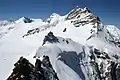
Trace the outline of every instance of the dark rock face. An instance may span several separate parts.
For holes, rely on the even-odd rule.
[[[51,64],[48,56],[43,56],[42,64],[43,62],[42,66],[44,71],[44,75],[46,79],[47,80],[59,80],[57,76],[57,74],[54,70]]]
[[[58,38],[53,35],[53,32],[49,32],[45,37],[43,41],[43,45],[42,43],[43,46],[46,42],[55,43],[59,42]]]
[[[35,66],[31,64],[28,60],[22,57],[14,64],[15,68],[14,68],[12,73],[11,74],[8,78],[7,80],[59,80],[56,73],[52,67],[52,65],[51,64],[48,56],[44,56],[42,61],[41,61],[38,59],[36,59]]]
[[[24,23],[30,23],[34,21],[26,17],[24,17]]]
[[[99,26],[100,22],[100,18],[99,17],[94,15],[89,9],[85,7],[84,9],[79,8],[75,8],[71,11],[69,13],[67,17],[66,16],[66,20],[74,19],[76,19],[71,21],[71,24],[72,22],[75,27],[79,27],[80,25],[84,26],[82,25],[89,24],[89,23],[96,24],[96,22]],[[86,15],[86,16],[85,17],[85,15]]]
[[[113,80],[117,80],[116,75],[116,70],[117,64],[115,62],[111,62],[111,73],[110,71],[112,79]]]
[[[67,29],[66,27],[63,31],[64,32],[66,32],[66,28]]]
[[[120,80],[120,64],[118,64],[116,68],[116,80]]]
[[[38,33],[40,32],[39,28],[35,28],[35,29],[28,30],[27,34],[26,34],[21,37],[25,38],[23,37],[31,35],[33,34]]]
[[[34,67],[29,61],[22,57],[19,57],[21,58],[17,61],[18,62],[14,64],[15,68],[14,68],[12,73],[7,80],[30,80],[31,78],[31,76],[30,75],[33,70]]]
[[[94,80],[120,80],[120,64],[116,62],[112,61],[111,57],[105,52],[99,50],[95,48],[94,49],[94,50],[90,52],[91,54],[90,59],[90,63],[92,67],[94,75],[93,73],[93,77],[95,74],[96,79]],[[116,56],[116,60],[119,58],[115,55]],[[103,62],[98,62],[100,60]]]

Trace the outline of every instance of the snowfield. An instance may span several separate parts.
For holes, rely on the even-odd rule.
[[[80,8],[75,8],[65,16],[61,16],[55,13],[52,14],[49,18],[44,21],[40,19],[32,19],[33,21],[32,22],[24,17],[23,17],[16,21],[12,22],[0,22],[0,75],[0,80],[6,80],[9,76],[11,74],[13,67],[14,69],[14,64],[22,55],[25,59],[26,57],[30,62],[34,64],[36,59],[37,58],[42,60],[42,56],[46,55],[49,56],[52,65],[54,69],[58,76],[59,80],[101,80],[103,79],[108,80],[113,79],[119,80],[119,75],[120,71],[117,71],[119,70],[120,62],[120,31],[116,26],[110,25],[105,25],[101,23],[97,16],[93,15],[87,8],[82,9]],[[54,43],[54,35],[58,41]],[[53,35],[48,35],[49,32],[53,32]],[[115,72],[115,77],[110,73]],[[44,36],[49,36],[46,40]],[[53,40],[52,42],[48,40],[47,39]],[[26,19],[29,22],[25,22]],[[118,65],[115,67],[114,64]],[[113,68],[117,69],[115,70]]]

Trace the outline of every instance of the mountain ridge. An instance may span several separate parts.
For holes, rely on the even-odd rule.
[[[44,55],[48,56],[53,67],[58,76],[59,80],[100,80],[104,79],[106,80],[115,79],[117,78],[119,80],[119,68],[120,50],[119,45],[120,45],[119,41],[120,37],[116,34],[120,33],[117,27],[113,27],[117,30],[112,30],[109,26],[102,24],[101,20],[96,16],[87,8],[74,8],[74,9],[64,16],[61,16],[55,13],[51,15],[48,19],[44,20],[27,18],[23,17],[18,20],[14,21],[16,23],[2,27],[3,30],[0,32],[2,36],[0,39],[0,70],[0,80],[5,80],[10,75],[13,68],[14,63],[18,60],[18,58],[22,56],[29,60],[33,65],[38,57],[41,60]],[[5,35],[1,32],[7,33]],[[9,31],[9,28],[13,28],[11,29]],[[113,71],[115,75],[113,76]],[[53,80],[55,79],[50,79]]]

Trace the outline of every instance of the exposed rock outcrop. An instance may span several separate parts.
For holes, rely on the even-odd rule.
[[[24,16],[24,21],[23,19],[24,23],[29,23],[33,22],[33,20],[29,18],[25,17]]]
[[[79,27],[80,25],[84,26],[83,25],[91,23],[94,24],[100,24],[100,20],[99,17],[98,17],[91,13],[91,11],[87,8],[85,7],[84,9],[78,8],[74,8],[71,12],[70,10],[70,14],[69,12],[66,18],[66,20],[69,20],[74,19],[70,22],[74,24],[72,25],[75,25],[75,27]]]
[[[35,66],[31,64],[28,60],[22,57],[20,57],[20,59],[14,64],[15,68],[14,68],[12,73],[11,74],[8,78],[7,80],[59,80],[57,76],[57,74],[54,70],[51,64],[48,56],[43,56],[43,60],[42,61],[38,59],[36,59]]]
[[[58,38],[55,36],[54,36],[53,32],[49,32],[45,37],[43,41],[43,45],[42,43],[43,46],[46,42],[55,43],[59,42]]]

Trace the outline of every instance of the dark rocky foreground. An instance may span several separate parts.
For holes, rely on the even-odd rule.
[[[13,65],[15,66],[12,73],[11,74],[8,78],[7,80],[59,80],[58,77],[51,64],[48,56],[43,56],[43,60],[42,61],[38,59],[36,59],[35,66],[29,62],[26,58],[20,57],[20,59]]]

